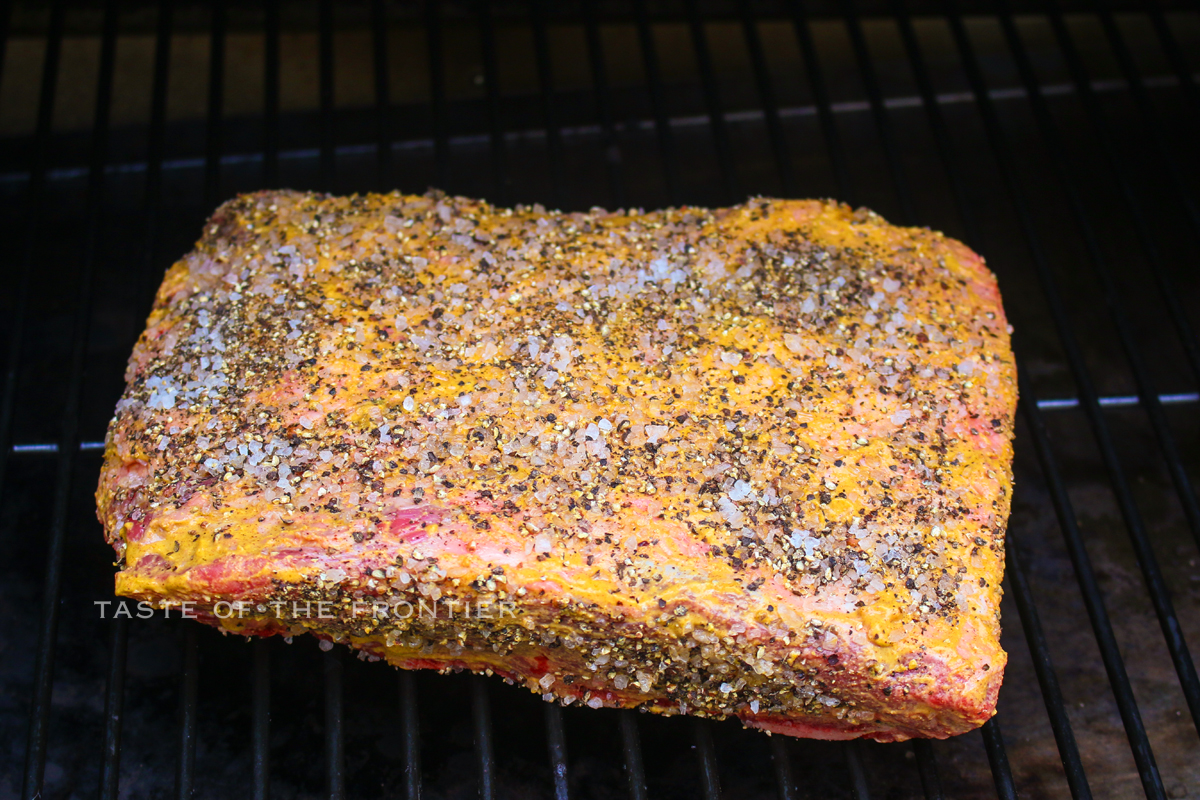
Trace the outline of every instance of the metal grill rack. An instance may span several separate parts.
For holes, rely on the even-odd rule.
[[[48,4],[0,2],[0,229],[3,233],[0,404],[0,635],[0,797],[518,797],[891,798],[1200,797],[1200,681],[1187,642],[1200,636],[1199,345],[1192,321],[1199,309],[1200,11],[1191,3],[1067,2],[1042,6],[918,0],[446,3],[263,0],[254,4],[50,0]],[[232,193],[282,185],[340,192],[436,186],[455,193],[566,208],[737,203],[747,195],[830,196],[872,207],[894,222],[943,229],[990,257],[1015,327],[1022,396],[1004,601],[1005,646],[1011,659],[998,715],[979,732],[947,741],[886,745],[789,740],[713,723],[546,705],[524,691],[472,676],[399,673],[308,642],[235,641],[178,619],[102,618],[94,601],[112,600],[110,556],[90,507],[104,425],[122,386],[122,368],[165,265],[188,248],[207,212]]]

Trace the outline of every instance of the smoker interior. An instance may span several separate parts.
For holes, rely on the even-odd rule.
[[[1200,797],[1200,686],[1187,643],[1200,640],[1199,351],[1194,325],[1199,308],[1200,14],[1193,3],[1069,3],[1062,7],[887,2],[406,3],[267,0],[263,3],[63,2],[0,5],[0,271],[0,336],[5,367],[0,392],[0,797],[857,798]],[[1020,363],[1022,397],[1003,616],[1009,665],[997,717],[980,731],[945,741],[892,744],[790,740],[719,723],[545,704],[525,690],[471,675],[406,674],[306,640],[245,642],[175,618],[103,619],[96,601],[112,600],[112,551],[104,544],[92,502],[105,427],[123,385],[123,367],[165,267],[189,249],[211,208],[233,194],[269,186],[342,192],[438,187],[452,193],[564,208],[734,204],[749,195],[828,196],[875,209],[891,221],[943,229],[985,255],[1000,281]]]

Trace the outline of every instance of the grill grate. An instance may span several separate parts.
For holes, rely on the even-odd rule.
[[[0,757],[0,785],[25,797],[228,796],[428,797],[856,797],[1092,797],[1092,787],[1161,799],[1200,791],[1200,683],[1185,637],[1200,635],[1200,505],[1196,495],[1200,346],[1190,320],[1200,303],[1194,256],[1200,235],[1195,135],[1200,132],[1200,92],[1191,62],[1200,31],[1196,10],[1084,3],[1050,8],[861,1],[529,3],[263,2],[253,13],[226,2],[80,5],[54,0],[46,10],[0,3],[0,124],[7,124],[26,73],[40,81],[27,128],[7,128],[9,155],[0,154],[0,226],[8,235],[1,334],[7,342],[0,407],[0,530],[10,548],[1,600],[8,649],[31,643],[0,675],[0,687],[22,703],[0,705],[0,729],[26,745]],[[736,725],[560,708],[478,677],[395,674],[304,645],[257,641],[246,648],[174,619],[99,621],[92,600],[110,598],[110,566],[89,508],[100,435],[120,386],[120,370],[166,262],[185,249],[204,215],[231,192],[284,184],[335,191],[421,190],[426,182],[504,204],[542,200],[561,207],[737,203],[746,193],[822,195],[871,204],[898,224],[930,223],[990,255],[1016,325],[1022,392],[1016,495],[1007,556],[1005,642],[1012,659],[999,715],[974,736],[898,745],[803,742],[739,731]],[[120,58],[138,35],[149,38],[145,120],[113,122],[127,70]],[[89,77],[92,118],[77,132],[57,120],[78,95],[63,99],[85,39],[99,45]],[[252,114],[227,112],[243,91],[247,32],[260,36],[261,103]],[[205,77],[204,100],[180,118],[179,64],[197,64]],[[394,69],[401,45],[425,48],[423,87]],[[360,108],[338,103],[339,67],[373,89]],[[339,33],[363,31],[369,60],[339,60]],[[313,102],[298,111],[288,85],[312,65]],[[1091,637],[1073,632],[1072,612],[1087,614]],[[459,76],[464,58],[478,70],[473,86]],[[307,61],[293,52],[312,33]]]

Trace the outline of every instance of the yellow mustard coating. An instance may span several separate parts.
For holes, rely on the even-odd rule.
[[[977,254],[936,232],[891,226],[873,213],[829,202],[756,199],[735,208],[564,214],[430,194],[336,197],[280,192],[243,196],[217,210],[195,250],[169,270],[130,363],[127,390],[110,428],[97,500],[100,517],[120,557],[117,593],[161,603],[193,601],[212,623],[236,632],[318,632],[404,666],[456,666],[501,672],[557,699],[725,716],[789,734],[902,738],[967,730],[990,717],[1006,658],[998,642],[1004,532],[1009,511],[1015,370],[996,282]],[[509,603],[502,617],[400,621],[357,613],[357,602]],[[335,623],[271,612],[270,600],[327,599],[336,611]],[[219,601],[248,603],[251,614],[221,618],[211,612]]]

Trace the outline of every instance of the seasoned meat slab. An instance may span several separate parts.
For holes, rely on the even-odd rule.
[[[720,717],[794,736],[890,740],[953,735],[979,726],[993,714],[1004,667],[998,616],[1009,493],[1016,372],[996,282],[978,255],[936,232],[892,226],[871,212],[829,202],[756,199],[736,208],[563,214],[530,206],[508,209],[439,194],[336,197],[276,191],[239,197],[216,210],[195,250],[169,269],[129,364],[126,390],[110,426],[97,496],[100,519],[118,555],[117,594],[185,608],[205,622],[245,635],[312,633],[400,667],[493,672],[559,702]]]

